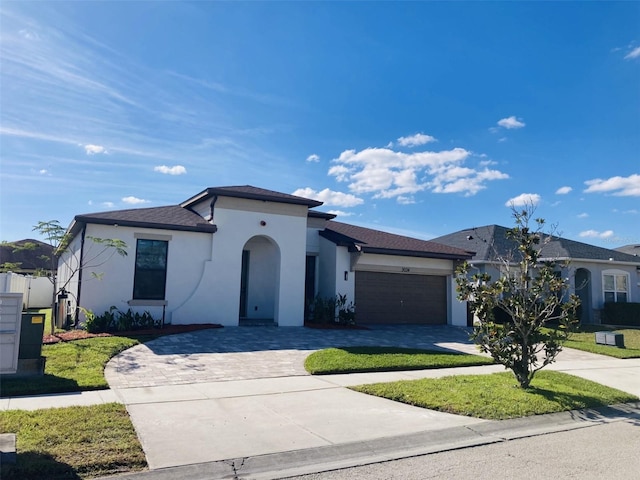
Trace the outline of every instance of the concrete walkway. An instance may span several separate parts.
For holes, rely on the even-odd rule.
[[[467,373],[475,374],[505,371],[500,365],[451,369],[319,376],[308,376],[303,367],[304,359],[314,350],[334,346],[379,345],[431,348],[477,353],[468,340],[467,328],[399,326],[347,331],[258,327],[216,329],[164,337],[125,351],[110,361],[105,372],[112,390],[77,394],[7,399],[0,400],[0,408],[27,409],[119,401],[126,405],[144,449],[150,468],[159,472],[171,467],[219,462],[226,465],[251,458],[274,459],[313,458],[321,452],[338,454],[344,462],[362,462],[362,452],[372,459],[371,445],[389,457],[393,446],[404,445],[395,452],[398,458],[432,443],[438,438],[447,439],[443,444],[457,444],[446,432],[465,440],[464,433],[492,429],[505,422],[493,422],[432,411],[357,393],[343,387],[351,385]],[[640,359],[622,360],[566,349],[550,368],[578,375],[640,396]],[[540,418],[522,420],[518,425],[536,425]],[[545,424],[544,431],[553,431],[557,426],[552,419]],[[640,410],[630,406],[631,415],[640,414]],[[474,436],[469,442],[488,441]],[[569,417],[584,421],[583,415]],[[336,459],[324,458],[326,464]]]

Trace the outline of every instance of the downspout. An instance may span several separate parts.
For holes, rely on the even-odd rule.
[[[76,307],[74,327],[77,328],[78,326],[80,310],[81,291],[82,283],[82,277],[83,271],[82,264],[84,257],[84,252],[86,229],[86,223],[83,227],[81,235],[81,241],[79,265],[78,278],[78,284],[76,298]]]

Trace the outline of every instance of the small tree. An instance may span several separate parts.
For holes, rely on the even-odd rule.
[[[62,257],[67,250],[72,239],[70,232],[63,228],[57,220],[50,221],[40,221],[32,229],[38,232],[53,249],[53,255],[40,257],[49,263],[51,273],[47,275],[53,284],[52,308],[56,304],[56,298],[60,293],[65,292],[75,275],[82,270],[98,268],[116,254],[123,256],[127,255],[127,246],[125,242],[119,239],[106,239],[89,236],[85,237],[92,242],[82,254],[82,259],[78,252],[68,251],[68,256]],[[57,272],[60,260],[66,265],[68,272],[67,278],[60,283]],[[101,274],[91,270],[92,277],[100,278]],[[50,328],[53,335],[55,320]],[[53,318],[55,319],[57,314],[54,307]],[[34,248],[27,243],[26,248]]]
[[[515,227],[507,231],[507,238],[515,242],[517,249],[512,258],[498,258],[505,271],[499,279],[492,282],[491,276],[486,273],[473,274],[469,279],[470,265],[466,262],[456,270],[458,300],[467,301],[480,322],[474,326],[472,338],[480,347],[481,351],[488,353],[498,362],[512,371],[522,388],[528,388],[536,372],[554,361],[562,348],[562,344],[567,338],[575,321],[575,313],[580,301],[576,295],[567,295],[570,283],[558,274],[556,261],[539,262],[541,247],[552,238],[542,233],[545,220],[535,219],[536,228],[529,227],[534,211],[533,205],[521,211],[513,210]],[[502,324],[496,324],[494,314],[500,310],[507,314],[507,320]],[[542,329],[550,321],[558,322],[558,328]]]

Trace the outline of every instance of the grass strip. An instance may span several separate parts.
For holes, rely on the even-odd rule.
[[[493,360],[487,357],[453,352],[393,347],[361,347],[330,348],[318,351],[308,356],[305,362],[305,367],[308,372],[316,375],[342,373],[351,373],[381,371],[392,371],[443,368],[493,364]]]
[[[589,352],[623,359],[628,358],[640,358],[640,329],[617,329],[600,326],[581,326],[577,332],[572,333],[569,339],[563,344],[567,347]],[[595,331],[614,331],[617,333],[623,333],[625,348],[619,348],[614,346],[595,344]]]
[[[0,477],[4,480],[20,479],[25,480],[52,480],[74,478],[89,478],[126,472],[141,470],[147,466],[144,454],[128,415],[124,406],[114,403],[85,407],[58,408],[32,411],[15,410],[0,412],[0,433],[17,433],[17,461],[15,465],[1,464]]]
[[[425,379],[372,384],[352,387],[353,390],[424,408],[455,414],[494,420],[498,420],[624,403],[639,400],[635,396],[591,381],[560,372],[548,371],[540,371],[535,376],[529,389],[521,389],[511,372],[482,375],[451,376],[435,379]]]
[[[104,368],[109,359],[122,351],[139,343],[136,338],[115,337],[99,337],[47,345],[43,345],[42,354],[46,358],[45,375],[38,377],[31,377],[15,378],[7,377],[0,378],[0,397],[54,393],[58,393],[88,390],[105,389],[108,385],[104,377]]]

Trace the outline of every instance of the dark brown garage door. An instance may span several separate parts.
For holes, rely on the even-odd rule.
[[[372,272],[356,272],[355,291],[356,316],[358,323],[385,324],[447,324],[446,287],[446,277],[441,276],[414,275]]]

